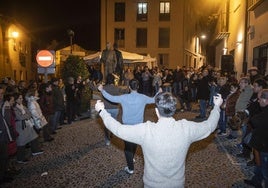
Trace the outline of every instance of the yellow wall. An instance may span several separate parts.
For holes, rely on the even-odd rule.
[[[125,12],[125,22],[114,22],[114,4],[119,0],[101,0],[101,49],[104,49],[106,46],[106,42],[114,43],[114,28],[125,28],[125,48],[121,50],[143,54],[149,54],[153,57],[155,57],[159,60],[158,54],[169,54],[169,62],[166,66],[170,68],[176,68],[177,65],[183,65],[183,53],[184,49],[183,40],[183,19],[184,1],[180,0],[176,0],[170,1],[171,5],[171,10],[170,21],[165,21],[159,22],[159,1],[151,0],[145,1],[148,2],[148,20],[145,22],[137,22],[136,19],[137,3],[141,1],[136,0],[130,1],[126,0],[121,2],[125,2],[126,7]],[[160,27],[170,27],[170,48],[158,48],[158,31]],[[146,27],[148,35],[147,36],[147,48],[136,48],[136,28],[140,27]]]

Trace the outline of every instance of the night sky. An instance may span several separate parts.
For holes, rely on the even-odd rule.
[[[100,0],[76,0],[71,2],[59,0],[0,0],[0,14],[6,16],[15,18],[22,25],[33,35],[40,39],[42,43],[49,44],[52,40],[56,40],[59,42],[70,41],[67,31],[70,29],[74,31],[73,43],[77,44],[88,50],[100,50]]]

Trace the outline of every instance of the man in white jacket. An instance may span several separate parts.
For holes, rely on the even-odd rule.
[[[201,122],[196,122],[188,121],[184,119],[176,121],[172,116],[175,115],[177,100],[171,93],[165,92],[161,92],[155,98],[155,103],[157,107],[155,110],[158,117],[158,122],[154,123],[149,121],[132,126],[127,126],[123,125],[114,119],[104,108],[104,104],[99,99],[94,107],[99,113],[106,127],[115,135],[124,140],[139,144],[143,150],[145,167],[144,165],[144,176],[143,174],[144,187],[163,188],[184,187],[185,177],[185,159],[191,143],[206,138],[214,131],[217,126],[220,114],[220,106],[222,103],[221,95],[214,96],[214,107],[210,114],[209,118],[205,121]]]

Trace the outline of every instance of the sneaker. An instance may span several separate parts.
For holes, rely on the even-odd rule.
[[[106,141],[105,144],[106,146],[110,146],[110,141]]]
[[[221,136],[226,136],[228,134],[225,132],[221,132],[223,131],[220,132],[216,135]]]
[[[258,183],[252,180],[246,179],[244,179],[244,183],[252,186],[255,187],[261,188],[262,187],[261,183]]]
[[[125,167],[124,170],[126,172],[129,174],[133,174],[134,172],[134,170],[131,170],[127,167]]]
[[[55,138],[51,137],[48,139],[44,140],[44,142],[50,142],[54,140],[54,139]]]
[[[43,152],[45,151],[41,150],[37,152],[32,152],[33,157],[34,156],[38,155],[43,154]]]
[[[17,160],[17,163],[22,164],[26,164],[30,161],[27,159],[23,159],[25,160]]]
[[[217,128],[216,133],[220,133],[221,131],[222,130],[218,129]]]
[[[230,134],[230,136],[229,134],[226,138],[230,140],[237,139],[237,137],[234,137],[234,136]]]

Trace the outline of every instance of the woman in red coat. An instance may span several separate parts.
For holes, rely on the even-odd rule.
[[[14,163],[14,159],[16,155],[17,151],[17,148],[16,139],[18,136],[19,135],[17,131],[16,132],[15,113],[13,108],[14,102],[15,104],[14,95],[10,93],[8,93],[4,95],[4,101],[3,105],[2,110],[1,112],[8,126],[10,131],[10,135],[12,138],[13,139],[8,142],[8,155],[9,159],[8,166],[8,172],[10,172],[17,175],[18,171],[15,164]]]

